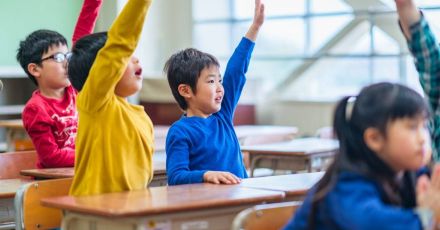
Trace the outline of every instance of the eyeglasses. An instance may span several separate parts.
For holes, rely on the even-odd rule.
[[[40,60],[40,63],[46,60],[52,59],[56,62],[61,63],[65,61],[65,60],[69,61],[72,56],[72,54],[71,52],[63,53],[59,52],[47,57]]]

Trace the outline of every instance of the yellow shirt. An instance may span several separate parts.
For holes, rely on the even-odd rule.
[[[144,107],[130,104],[123,98],[119,97],[114,93],[116,84],[120,80],[137,45],[142,29],[147,10],[151,4],[151,0],[130,0],[125,7],[108,32],[108,39],[104,47],[99,51],[85,84],[77,98],[77,105],[79,113],[79,121],[76,145],[75,174],[70,194],[77,196],[141,189],[145,188],[152,179],[153,127],[151,120],[144,111]]]

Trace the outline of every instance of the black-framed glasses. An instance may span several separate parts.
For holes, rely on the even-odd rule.
[[[54,54],[45,58],[42,58],[40,61],[40,63],[46,60],[52,59],[56,62],[61,63],[65,61],[65,60],[69,61],[72,55],[72,53],[70,52],[64,53],[58,52]]]

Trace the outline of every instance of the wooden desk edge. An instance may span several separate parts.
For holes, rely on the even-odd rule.
[[[205,210],[217,208],[222,208],[234,206],[249,205],[255,205],[265,203],[279,202],[284,200],[286,196],[285,192],[276,191],[270,191],[275,194],[264,196],[264,201],[260,198],[247,198],[226,202],[215,202],[195,203],[176,206],[167,207],[163,208],[152,208],[147,210],[135,211],[129,211],[122,213],[117,210],[110,212],[103,212],[99,210],[89,210],[91,209],[75,206],[73,208],[71,204],[60,204],[57,200],[67,199],[73,202],[74,197],[70,196],[57,197],[51,198],[45,198],[41,200],[41,205],[48,207],[65,210],[71,212],[110,218],[115,218],[136,217],[150,215],[158,215],[174,213],[178,213],[196,210]]]

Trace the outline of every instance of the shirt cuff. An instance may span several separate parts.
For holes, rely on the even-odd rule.
[[[423,229],[433,229],[434,225],[434,215],[432,210],[427,208],[420,208],[420,207],[415,209],[415,213],[418,215],[420,220],[422,224]]]

